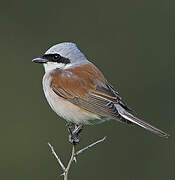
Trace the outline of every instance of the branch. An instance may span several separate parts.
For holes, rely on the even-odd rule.
[[[105,137],[89,145],[75,153],[75,157],[76,156],[90,148],[96,145],[101,142],[102,142],[107,138]]]
[[[57,161],[61,167],[64,172],[65,172],[66,169],[64,165],[60,159],[60,157],[59,159],[55,151],[54,150],[53,146],[49,143],[48,142],[48,146],[50,147],[52,153],[55,157]]]
[[[75,145],[73,145],[72,150],[71,158],[70,159],[64,174],[64,180],[67,180],[68,178],[68,176],[69,170],[74,159],[75,155]]]
[[[63,174],[60,174],[64,176],[64,180],[68,180],[68,174],[73,161],[75,160],[76,163],[76,157],[81,153],[82,153],[92,147],[98,144],[99,143],[103,142],[106,138],[106,137],[103,138],[91,144],[80,150],[76,152],[75,149],[76,144],[75,146],[73,143],[71,155],[70,159],[66,168],[65,167],[61,160],[60,159],[57,155],[55,151],[54,150],[53,146],[49,143],[48,144],[49,148],[50,147],[52,153],[55,157],[57,161],[61,167],[63,171]]]

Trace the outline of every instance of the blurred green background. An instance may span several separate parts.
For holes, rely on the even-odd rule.
[[[88,58],[100,68],[106,77],[116,88],[125,101],[136,111],[138,116],[172,135],[169,139],[161,138],[135,126],[131,127],[114,121],[95,126],[87,126],[82,134],[80,148],[106,135],[108,140],[78,157],[78,163],[71,168],[70,180],[82,179],[86,180],[93,179],[143,180],[156,179],[162,180],[175,178],[175,138],[174,102],[175,82],[175,53],[174,49],[175,43],[175,1],[171,0],[117,0],[71,1],[33,1],[11,1],[1,1],[0,11],[1,51],[0,55],[1,61],[1,87],[0,99],[1,105],[0,138],[1,145],[0,152],[0,178],[7,180],[34,180],[63,179],[59,176],[62,172],[49,150],[47,142],[51,143],[60,157],[65,162],[69,159],[71,147],[67,140],[68,133],[65,126],[65,121],[58,117],[51,109],[47,103],[43,93],[41,83],[44,72],[42,66],[32,63],[32,59],[43,54],[48,48],[57,43],[68,41],[75,42]]]

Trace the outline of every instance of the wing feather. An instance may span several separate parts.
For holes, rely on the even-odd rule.
[[[127,111],[131,111],[132,109],[124,103],[119,95],[109,83],[105,79],[100,71],[92,64],[86,64],[81,66],[71,69],[64,70],[58,69],[52,72],[52,80],[50,85],[53,91],[59,96],[67,100],[85,110],[98,115],[118,120],[122,122],[130,123],[134,123],[154,133],[167,138],[168,135],[162,131],[139,119],[134,116]]]
[[[92,113],[98,114],[98,115],[111,118],[114,119],[120,120],[124,122],[129,122],[120,116],[114,104],[119,103],[121,102],[121,98],[119,97],[117,92],[115,92],[104,78],[102,74],[95,66],[91,64],[88,64],[83,67],[79,67],[72,69],[64,70],[64,71],[60,69],[55,70],[52,74],[52,78],[51,87],[54,92],[59,96],[63,98],[68,100],[74,104]]]

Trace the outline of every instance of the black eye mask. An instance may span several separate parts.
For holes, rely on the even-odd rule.
[[[50,62],[54,62],[68,64],[70,63],[70,60],[67,58],[60,56],[62,55],[56,54],[45,54],[43,57],[43,59],[46,59]]]

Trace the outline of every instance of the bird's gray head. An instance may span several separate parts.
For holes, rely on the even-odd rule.
[[[53,46],[49,49],[46,51],[44,55],[38,58],[33,59],[33,62],[39,63],[43,63],[45,68],[45,71],[49,71],[57,68],[61,68],[64,69],[80,65],[81,64],[88,63],[88,61],[82,52],[77,48],[76,44],[68,42],[64,42]]]

